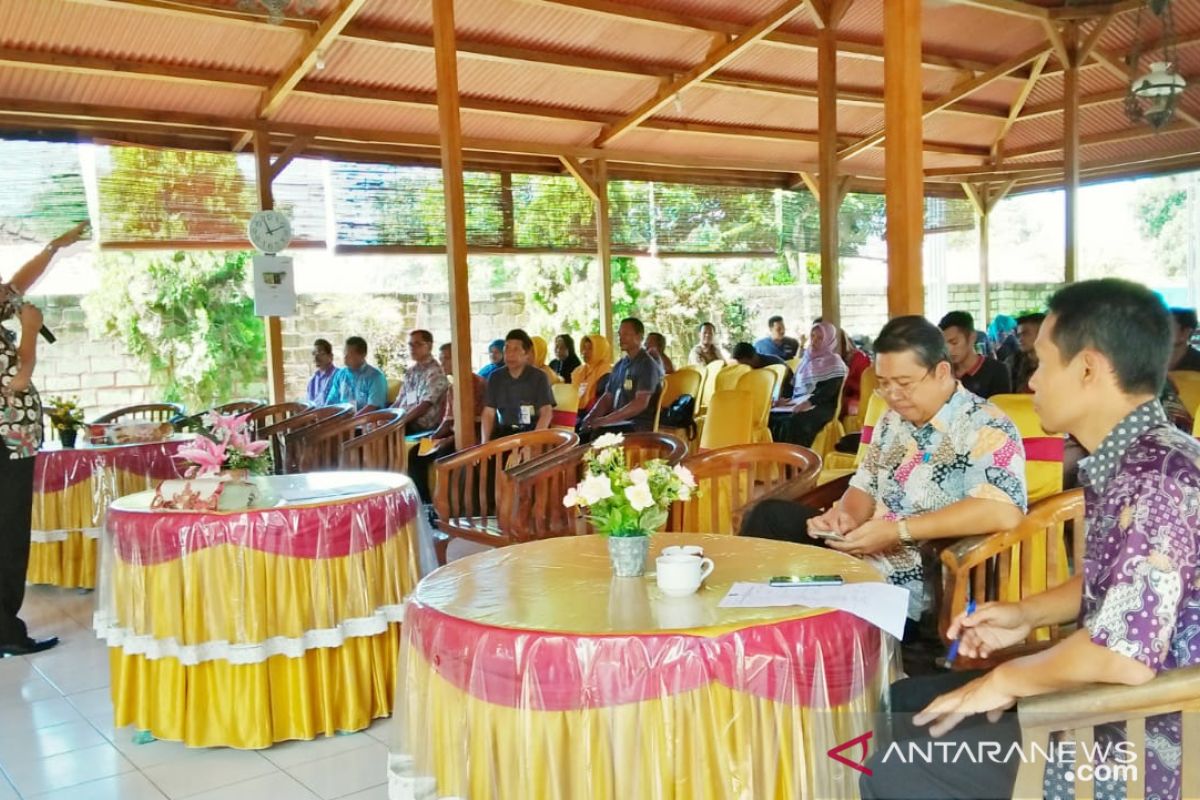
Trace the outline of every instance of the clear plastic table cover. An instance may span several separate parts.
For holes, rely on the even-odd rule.
[[[665,598],[652,578],[613,578],[604,538],[589,536],[554,539],[510,547],[456,561],[426,577],[410,600],[403,630],[389,776],[391,800],[438,798],[656,799],[857,797],[857,773],[827,759],[827,750],[870,729],[897,664],[891,637],[855,616],[823,608],[720,608],[718,604],[734,581],[764,581],[777,574],[841,574],[848,582],[881,580],[879,574],[860,560],[825,549],[759,539],[703,534],[660,534],[651,541],[651,559],[667,544],[699,544],[717,566],[698,593],[685,598]]]
[[[151,509],[152,491],[121,498],[110,506],[101,546],[101,577],[94,623],[98,635],[126,655],[177,659],[184,667],[218,659],[233,664],[258,664],[277,654],[295,658],[312,648],[338,647],[350,638],[376,636],[403,618],[403,602],[434,558],[421,520],[419,499],[409,478],[395,473],[353,472],[254,478],[258,495],[253,508],[231,512],[193,512]]]

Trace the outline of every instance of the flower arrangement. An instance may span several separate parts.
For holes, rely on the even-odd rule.
[[[85,424],[83,411],[78,405],[77,400],[55,397],[50,399],[47,415],[55,430],[61,432],[76,431]]]
[[[201,477],[229,470],[246,472],[250,474],[266,474],[270,468],[269,442],[252,440],[248,420],[249,415],[224,415],[209,413],[203,420],[206,430],[202,431],[192,444],[179,450],[177,457],[192,463],[187,477]]]
[[[580,508],[598,533],[612,537],[632,537],[645,536],[663,526],[667,520],[670,506],[674,501],[688,501],[696,492],[696,482],[690,471],[681,466],[670,467],[661,459],[652,460],[637,468],[629,469],[626,462],[623,434],[606,434],[598,437],[584,457],[585,476],[579,484],[569,490],[563,499],[564,506]]]

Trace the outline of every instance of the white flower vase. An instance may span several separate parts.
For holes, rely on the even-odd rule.
[[[645,567],[648,555],[649,536],[645,533],[631,536],[608,536],[608,547],[614,575],[618,577],[631,578],[641,577],[645,572]]]

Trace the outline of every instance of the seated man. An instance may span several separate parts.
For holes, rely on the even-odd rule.
[[[666,340],[663,334],[656,332],[652,332],[646,336],[645,343],[646,352],[661,366],[665,376],[675,372],[675,368],[673,362],[666,353]]]
[[[418,329],[410,333],[408,343],[413,362],[407,368],[401,391],[392,407],[400,412],[405,428],[406,435],[430,431],[442,421],[444,400],[449,384],[440,364],[434,359],[432,351],[433,337],[428,330]]]
[[[1050,312],[1037,341],[1039,369],[1033,380],[1036,406],[1044,429],[1070,433],[1092,454],[1079,464],[1085,496],[1086,542],[1082,562],[1068,582],[1014,604],[987,603],[953,621],[949,631],[965,657],[982,658],[1020,642],[1036,627],[1076,622],[1079,629],[1050,649],[1006,662],[984,675],[959,673],[901,681],[891,691],[899,738],[920,744],[931,736],[953,749],[985,742],[1009,756],[1002,762],[902,763],[878,751],[866,764],[874,773],[859,780],[863,798],[1010,798],[1021,758],[1009,750],[1022,734],[1014,714],[1003,714],[1021,698],[1069,690],[1093,684],[1140,685],[1164,671],[1200,664],[1200,586],[1197,569],[1200,549],[1200,443],[1169,425],[1156,398],[1164,377],[1170,345],[1168,314],[1160,299],[1144,286],[1109,278],[1070,285],[1050,299]],[[1181,798],[1181,720],[1177,713],[1145,719],[1145,751],[1139,764],[1146,798]],[[1074,765],[1062,759],[1047,766],[1045,797],[1073,797],[1067,774]],[[1120,741],[1121,725],[1096,728],[1096,744],[1102,748]],[[1119,780],[1116,787],[1098,783],[1096,796],[1126,796]]]
[[[548,378],[540,369],[530,365],[534,342],[524,330],[514,329],[506,335],[504,347],[504,367],[492,373],[488,380],[483,411],[481,415],[481,437],[483,442],[517,433],[550,428],[554,402]]]
[[[918,542],[991,533],[1016,527],[1027,505],[1023,446],[1014,424],[1000,410],[962,388],[953,376],[941,330],[920,316],[907,316],[890,320],[875,343],[878,392],[890,406],[878,423],[868,450],[842,499],[823,515],[788,501],[765,501],[755,506],[743,521],[741,534],[802,542],[811,537],[824,539],[829,547],[865,558],[892,583],[910,589],[908,639],[916,635],[915,623],[932,606]]]
[[[344,366],[337,371],[331,381],[325,400],[326,405],[345,403],[352,403],[359,414],[381,409],[387,406],[387,379],[379,369],[365,362],[369,347],[363,337],[353,336],[346,340],[343,356]]]
[[[454,387],[449,385],[444,397],[442,417],[439,425],[428,437],[429,443],[410,453],[409,462],[409,475],[414,482],[423,502],[428,503],[432,502],[429,486],[429,468],[433,461],[452,452],[454,448],[455,413],[454,408]],[[470,372],[474,398],[474,417],[482,414],[487,385],[487,381],[478,375]],[[439,353],[439,362],[444,375],[448,377],[453,375],[452,346],[449,342],[441,346]]]
[[[1168,371],[1200,371],[1200,350],[1190,345],[1192,338],[1195,334],[1198,325],[1196,310],[1187,308],[1172,308],[1171,314],[1173,342]]]
[[[1017,336],[1018,350],[1009,363],[1012,381],[1012,391],[1018,393],[1032,393],[1028,383],[1038,365],[1037,354],[1034,345],[1046,314],[1036,313],[1020,316],[1017,321]]]
[[[776,356],[785,362],[798,355],[800,348],[800,342],[794,338],[786,336],[786,330],[782,316],[775,315],[771,317],[768,321],[770,335],[756,341],[753,346],[760,354]]]
[[[312,353],[315,369],[307,384],[305,401],[313,405],[323,405],[327,396],[329,386],[336,369],[333,364],[332,344],[327,339],[319,338],[314,341]]]
[[[623,430],[646,431],[653,430],[658,408],[658,399],[662,390],[664,375],[661,366],[651,357],[643,346],[644,324],[636,318],[625,318],[618,328],[618,342],[625,354],[612,370],[606,390],[580,424],[580,432],[592,432],[602,428],[618,428]]]
[[[1010,374],[1004,365],[977,352],[978,333],[974,328],[973,317],[968,312],[954,311],[944,316],[939,323],[945,339],[954,375],[967,390],[980,397],[986,399],[994,395],[1011,393],[1012,388]]]
[[[747,342],[740,342],[733,347],[732,359],[738,363],[749,366],[753,369],[759,369],[776,364],[787,366],[785,360],[778,356],[757,351],[754,346]]]

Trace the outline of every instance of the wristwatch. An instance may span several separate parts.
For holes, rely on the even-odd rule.
[[[909,530],[907,520],[901,518],[897,523],[899,535],[899,540],[902,545],[909,546],[915,546],[915,542]]]

